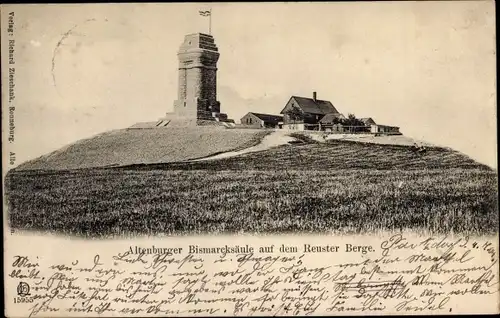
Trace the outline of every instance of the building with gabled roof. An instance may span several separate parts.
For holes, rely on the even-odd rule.
[[[368,118],[359,118],[359,120],[363,122],[366,126],[376,125],[376,122],[370,117],[366,117]]]
[[[248,126],[254,128],[281,128],[279,127],[283,120],[283,116],[268,114],[249,112],[241,118],[241,125]]]
[[[346,118],[343,114],[339,113],[329,113],[322,117],[320,121],[321,124],[332,124],[337,123],[342,120],[346,119]]]
[[[283,109],[280,113],[283,114],[283,128],[301,130],[318,130],[318,126],[321,119],[328,114],[337,114],[341,115],[330,101],[317,99],[317,93],[313,91],[313,97],[311,98],[296,96],[291,96],[291,97]]]
[[[284,107],[280,112],[283,116],[250,112],[241,118],[241,125],[250,128],[280,128],[292,130],[310,130],[323,131],[335,133],[346,133],[350,134],[354,133],[375,134],[400,134],[399,127],[377,124],[372,117],[366,117],[357,119],[354,115],[347,117],[340,113],[330,101],[326,100],[321,100],[317,98],[317,93],[313,91],[312,98],[292,95]]]

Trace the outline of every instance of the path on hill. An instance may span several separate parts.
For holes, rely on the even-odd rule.
[[[403,135],[388,135],[376,136],[372,134],[330,134],[325,140],[341,140],[356,141],[360,142],[380,144],[391,145],[395,145],[412,146],[415,144],[422,146],[431,147],[435,145],[422,141]]]
[[[388,145],[393,145],[412,146],[416,144],[420,146],[430,147],[434,147],[436,145],[423,141],[419,140],[403,135],[386,135],[376,136],[373,134],[327,134],[319,132],[308,132],[307,135],[317,142],[324,142],[330,140],[341,140],[354,141],[358,142],[379,144]]]
[[[428,147],[432,147],[432,144],[416,140],[403,135],[385,136],[376,136],[369,134],[356,134],[330,134],[324,139],[322,133],[308,133],[307,135],[317,142],[324,142],[328,140],[342,140],[355,141],[365,143],[370,143],[390,145],[398,145],[411,146],[415,144],[422,145]],[[283,130],[277,130],[264,137],[262,141],[258,145],[240,150],[226,152],[211,156],[198,159],[190,160],[188,161],[203,161],[207,160],[228,158],[248,153],[263,151],[275,147],[286,144],[296,139],[288,135],[295,131]]]
[[[287,144],[292,141],[296,139],[287,135],[291,132],[282,130],[277,130],[264,137],[260,143],[254,146],[237,151],[232,151],[223,153],[208,157],[192,160],[189,161],[202,161],[216,159],[220,159],[232,157],[248,153],[261,151],[265,150],[282,145]]]

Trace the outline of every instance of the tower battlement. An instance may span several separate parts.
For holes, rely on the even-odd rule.
[[[187,51],[191,49],[200,49],[212,51],[217,52],[218,50],[214,40],[213,36],[201,33],[190,34],[186,35],[184,41],[181,46],[179,50],[179,54],[185,53]]]

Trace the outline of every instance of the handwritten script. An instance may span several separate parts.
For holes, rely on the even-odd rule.
[[[347,243],[325,244],[326,239],[312,243],[288,244],[273,244],[266,246],[255,244],[235,245],[186,245],[173,248],[141,245],[128,247],[112,253],[92,253],[92,257],[80,257],[78,250],[59,250],[67,261],[61,262],[44,255],[14,255],[7,261],[6,280],[12,288],[8,290],[10,307],[25,316],[83,316],[88,315],[121,316],[254,315],[258,316],[343,314],[368,312],[409,314],[442,313],[455,313],[460,307],[489,298],[498,300],[498,264],[497,247],[493,241],[465,238],[407,238],[400,233],[380,240],[372,245],[358,246]]]

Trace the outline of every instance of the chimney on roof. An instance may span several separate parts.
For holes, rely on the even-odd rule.
[[[314,91],[313,94],[313,99],[315,103],[317,100],[317,92]]]

